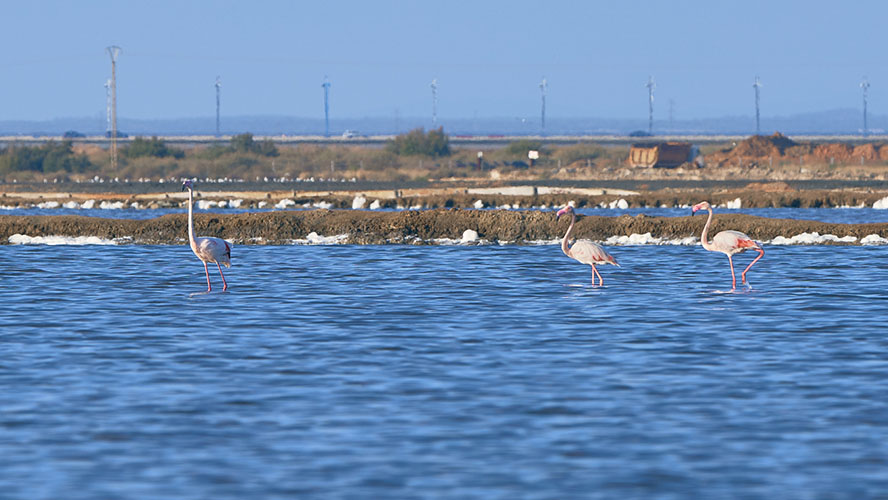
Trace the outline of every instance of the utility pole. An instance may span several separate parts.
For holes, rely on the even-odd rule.
[[[437,79],[433,79],[430,86],[432,90],[432,96],[433,100],[432,105],[432,121],[434,127],[437,123],[437,92],[438,84]]]
[[[867,118],[867,105],[868,89],[870,86],[867,77],[864,77],[862,82],[859,84],[862,90],[863,98],[863,136],[867,137],[868,133]]]
[[[217,76],[214,84],[216,92],[216,138],[221,136],[220,128],[220,106],[221,84],[221,80],[220,76]]]
[[[324,91],[324,101],[325,123],[325,137],[329,137],[329,100],[328,102],[329,94],[329,90],[331,85],[329,81],[327,76],[325,74],[324,81],[322,84]]]
[[[758,76],[756,76],[754,82],[753,86],[755,95],[755,108],[756,130],[756,135],[761,135],[760,124],[760,109],[759,105],[760,101],[760,92],[761,84]]]
[[[111,165],[113,170],[117,171],[118,161],[117,138],[118,133],[117,128],[116,91],[116,61],[121,51],[120,47],[112,45],[106,48],[111,60],[111,79],[110,83],[111,97]]]
[[[649,76],[649,80],[646,86],[649,91],[649,129],[648,131],[649,135],[653,135],[653,112],[654,94],[654,90],[656,86],[652,76]]]
[[[106,92],[106,136],[110,137],[111,131],[111,118],[112,114],[111,107],[111,79],[107,79],[104,85]]]
[[[539,86],[541,91],[541,102],[542,100],[541,109],[541,132],[545,134],[545,117],[546,105],[547,81],[544,76]]]

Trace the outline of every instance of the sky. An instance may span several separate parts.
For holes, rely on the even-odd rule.
[[[324,118],[323,83],[326,74],[330,82],[330,116],[339,118],[432,116],[432,80],[437,79],[437,113],[440,118],[539,118],[541,111],[541,80],[547,79],[546,118],[648,118],[648,78],[655,80],[655,118],[680,120],[754,115],[754,78],[761,78],[761,115],[781,116],[843,108],[862,108],[861,79],[869,79],[869,112],[888,114],[888,29],[888,1],[673,1],[451,0],[210,1],[204,0],[113,1],[0,0],[3,21],[0,35],[0,121],[104,116],[111,65],[106,46],[121,46],[117,67],[118,116],[133,119],[161,119],[215,116],[215,79],[220,76],[222,116],[273,115]]]

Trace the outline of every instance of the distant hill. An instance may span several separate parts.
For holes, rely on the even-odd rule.
[[[634,131],[647,131],[647,116],[634,120],[593,117],[583,118],[547,118],[545,131],[541,131],[539,117],[529,118],[439,118],[438,123],[450,135],[536,135],[542,133],[549,135],[627,135]],[[762,117],[761,132],[766,135],[778,131],[788,135],[805,135],[860,134],[862,129],[862,111],[853,109],[837,109],[786,116]],[[258,135],[324,135],[324,119],[286,116],[222,116],[222,133],[227,135],[248,132]],[[706,119],[665,121],[654,120],[654,134],[746,135],[755,133],[754,117],[748,116],[727,116]],[[200,117],[169,119],[139,120],[122,117],[118,121],[120,131],[129,135],[213,135],[215,131],[215,117]],[[0,135],[60,135],[67,131],[75,131],[88,135],[102,135],[106,131],[104,118],[94,117],[84,118],[62,118],[45,121],[0,121]],[[434,128],[430,119],[414,117],[367,117],[365,118],[331,119],[330,126],[331,135],[341,135],[346,131],[364,135],[388,135],[402,133],[417,127]],[[888,115],[871,115],[867,116],[870,133],[883,134],[888,128]]]

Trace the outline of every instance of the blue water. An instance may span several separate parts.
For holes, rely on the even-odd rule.
[[[735,214],[739,213],[771,218],[786,219],[811,220],[833,223],[875,223],[888,222],[888,210],[868,208],[764,208],[723,209],[716,208],[714,212],[724,214]],[[93,217],[123,219],[148,219],[170,214],[183,214],[187,212],[185,208],[158,209],[64,209],[17,208],[0,210],[0,215],[79,215]],[[616,217],[614,216],[644,214],[650,216],[678,217],[691,215],[690,208],[645,208],[623,209],[582,208],[577,210],[578,214]],[[195,213],[212,213],[235,214],[250,212],[262,212],[277,211],[273,209],[232,209],[216,207],[204,210],[195,209]],[[286,210],[312,210],[312,208],[290,207]]]
[[[623,267],[602,269],[605,287],[592,288],[590,269],[566,258],[557,247],[445,247],[367,246],[234,247],[226,294],[215,272],[213,293],[205,294],[204,269],[186,246],[131,246],[111,247],[0,246],[0,458],[0,498],[9,499],[469,498],[473,499],[668,498],[876,498],[888,491],[888,301],[885,284],[888,247],[771,247],[749,275],[754,288],[731,292],[726,258],[696,246],[612,247]],[[736,258],[738,271],[753,255]]]

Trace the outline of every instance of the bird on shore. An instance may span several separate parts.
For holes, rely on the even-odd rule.
[[[758,243],[742,232],[730,230],[721,231],[714,236],[711,241],[707,240],[708,231],[713,218],[713,212],[711,206],[708,202],[704,201],[693,206],[692,211],[692,215],[701,210],[707,210],[709,213],[707,221],[702,231],[701,240],[702,245],[707,251],[721,252],[727,255],[731,269],[732,279],[732,289],[736,289],[736,279],[732,260],[732,256],[750,249],[756,250],[759,254],[745,269],[741,275],[741,284],[747,284],[746,274],[753,265],[764,255],[764,251]]]
[[[230,268],[230,245],[223,239],[212,237],[195,237],[193,226],[193,184],[191,180],[185,180],[182,186],[182,190],[188,189],[188,235],[191,249],[198,258],[203,262],[207,279],[207,283],[208,287],[207,292],[211,292],[211,284],[207,265],[209,262],[216,263],[223,282],[223,291],[227,290],[227,283],[221,269],[220,263]]]
[[[592,278],[593,286],[595,286],[595,277],[598,276],[599,281],[599,285],[603,285],[603,280],[600,274],[596,268],[596,265],[610,264],[619,267],[614,257],[609,254],[599,245],[593,242],[586,240],[579,240],[569,247],[570,238],[576,221],[576,215],[572,206],[569,205],[557,212],[556,220],[566,214],[570,214],[571,218],[571,222],[566,233],[563,238],[561,248],[565,255],[583,264],[591,265],[593,273]]]

